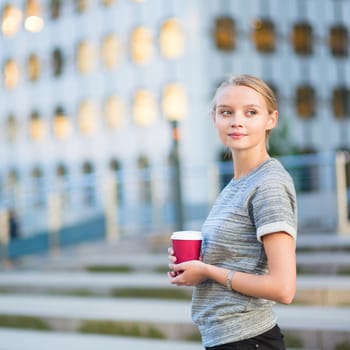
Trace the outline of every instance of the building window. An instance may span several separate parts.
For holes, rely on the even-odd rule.
[[[45,204],[46,198],[44,182],[44,178],[42,169],[38,167],[34,167],[32,170],[31,174],[32,180],[32,203],[35,208],[40,208],[44,206]]]
[[[187,95],[185,90],[183,86],[177,83],[172,83],[174,84],[169,84],[164,88],[163,92],[162,101],[162,105],[163,113],[166,119],[172,121],[177,121],[181,120],[185,118],[187,114],[188,103],[187,102]]]
[[[121,168],[121,165],[118,159],[112,159],[109,164],[109,167],[113,174],[115,175],[117,184],[117,200],[119,205],[123,203],[124,199],[123,192],[123,180]]]
[[[292,40],[293,48],[295,53],[301,55],[311,55],[313,52],[313,30],[310,24],[303,22],[299,22],[301,23],[296,23],[293,27],[292,36]]]
[[[134,120],[137,125],[141,127],[145,127],[149,126],[155,122],[157,115],[158,111],[156,99],[154,95],[151,91],[145,90],[140,90],[135,93],[133,101],[133,110]]]
[[[27,71],[28,77],[31,82],[34,82],[38,80],[41,72],[41,63],[37,55],[35,54],[31,54],[28,59],[27,64]]]
[[[276,41],[275,25],[271,20],[258,18],[253,23],[253,27],[252,38],[256,48],[259,52],[266,53],[270,53],[275,51]]]
[[[105,67],[110,70],[114,69],[120,64],[121,58],[121,44],[119,38],[114,34],[108,34],[108,35],[104,37],[102,44],[102,61]]]
[[[150,172],[150,166],[149,161],[147,157],[143,155],[141,155],[138,159],[138,166],[140,177],[140,201],[143,203],[151,203],[152,201],[152,188]]]
[[[7,117],[6,124],[6,138],[8,141],[13,143],[14,142],[17,140],[19,129],[19,124],[14,115],[12,114],[11,114]]]
[[[29,128],[30,138],[34,141],[40,141],[44,139],[45,135],[45,125],[43,120],[38,111],[33,111],[31,114],[30,119],[30,123]]]
[[[15,35],[18,31],[20,29],[22,18],[22,14],[20,10],[16,7],[12,5],[8,4],[3,7],[2,13],[1,28],[1,29],[4,35],[9,37]]]
[[[177,19],[169,19],[162,23],[160,34],[160,48],[162,55],[166,58],[171,59],[175,59],[180,57],[184,54],[185,46],[185,37],[183,29],[180,23]]]
[[[64,58],[62,52],[59,48],[57,48],[52,51],[52,67],[53,75],[56,77],[58,77],[62,75],[64,67]]]
[[[75,5],[75,9],[77,13],[82,13],[86,12],[89,8],[91,4],[91,0],[74,0]]]
[[[231,51],[235,49],[236,45],[236,30],[235,21],[230,17],[220,17],[215,20],[214,37],[215,44],[218,49],[224,51]]]
[[[300,117],[304,119],[306,119],[310,118],[314,116],[316,111],[316,94],[315,90],[312,86],[306,85],[302,85],[304,86],[299,86],[296,91],[296,106],[297,112]]]
[[[95,48],[91,42],[84,41],[79,44],[77,48],[76,64],[80,73],[85,74],[92,72],[95,67],[96,63],[96,52]]]
[[[350,113],[350,91],[348,87],[343,86],[339,86],[334,89],[332,93],[332,108],[334,116],[339,119],[342,119],[346,117],[349,117]]]
[[[333,56],[338,57],[344,57],[348,56],[348,42],[349,40],[348,35],[348,31],[346,27],[340,24],[334,26],[330,28],[329,39],[329,47],[331,52]]]
[[[114,96],[110,96],[105,100],[104,107],[104,116],[106,124],[110,129],[116,129],[121,127],[124,121],[125,110],[125,106],[123,102],[120,97],[113,95]]]
[[[78,112],[78,123],[80,131],[83,135],[92,135],[96,130],[96,123],[98,111],[97,113],[97,107],[93,101],[89,100],[85,100],[80,104]]]
[[[51,0],[50,3],[50,15],[51,19],[55,20],[60,18],[61,16],[62,4],[62,0]]]
[[[69,189],[67,185],[68,173],[67,167],[63,164],[59,164],[56,168],[56,184],[57,188],[60,198],[60,203],[63,209],[65,209],[69,207],[70,201],[70,193]]]
[[[135,63],[140,64],[145,64],[150,62],[153,56],[154,50],[154,45],[153,38],[151,30],[145,27],[138,27],[134,29],[131,35],[131,53],[132,59]]]
[[[110,7],[114,5],[115,3],[116,5],[116,0],[100,0],[101,4],[106,7]]]
[[[8,59],[3,68],[3,78],[4,86],[8,89],[14,89],[18,86],[20,77],[20,72],[19,68],[17,64],[13,59]]]
[[[83,163],[82,170],[84,179],[83,196],[83,201],[84,205],[90,207],[94,205],[96,201],[95,194],[95,184],[94,167],[92,163],[88,161]]]
[[[53,127],[54,134],[56,138],[60,139],[64,139],[68,137],[70,135],[71,129],[71,124],[69,119],[67,115],[62,107],[57,107],[54,114]]]

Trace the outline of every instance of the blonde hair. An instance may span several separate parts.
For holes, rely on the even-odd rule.
[[[224,88],[228,86],[245,86],[250,88],[256,91],[261,94],[265,101],[268,109],[268,112],[271,113],[278,109],[278,105],[276,97],[274,93],[270,87],[261,79],[257,77],[251,75],[245,74],[236,76],[232,76],[223,81],[216,90],[214,97],[211,104],[211,110],[213,113],[216,109],[216,99],[219,92]]]

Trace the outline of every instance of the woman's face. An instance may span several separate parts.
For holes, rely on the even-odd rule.
[[[216,108],[212,115],[221,140],[223,144],[234,152],[238,151],[257,150],[257,151],[266,150],[266,132],[276,126],[278,115],[277,110],[269,114],[267,105],[263,96],[253,89],[245,86],[234,86],[230,85],[223,88],[219,91],[216,97]]]

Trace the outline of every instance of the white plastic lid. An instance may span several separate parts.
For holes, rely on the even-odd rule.
[[[201,231],[193,231],[190,230],[186,231],[177,231],[172,233],[171,238],[171,239],[186,240],[202,240],[202,235]]]

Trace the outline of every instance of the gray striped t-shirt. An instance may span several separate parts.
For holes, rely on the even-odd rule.
[[[261,239],[262,236],[269,233],[283,231],[296,238],[297,219],[295,190],[291,177],[277,159],[268,159],[245,176],[238,179],[232,179],[220,194],[202,228],[203,239],[202,250],[203,261],[209,264],[242,272],[261,275],[267,273],[267,259]],[[192,304],[192,319],[198,325],[202,338],[203,345],[208,347],[232,342],[256,336],[272,328],[276,323],[276,317],[272,309],[274,302],[229,291],[226,287],[212,280],[208,280],[196,286],[194,290]]]

